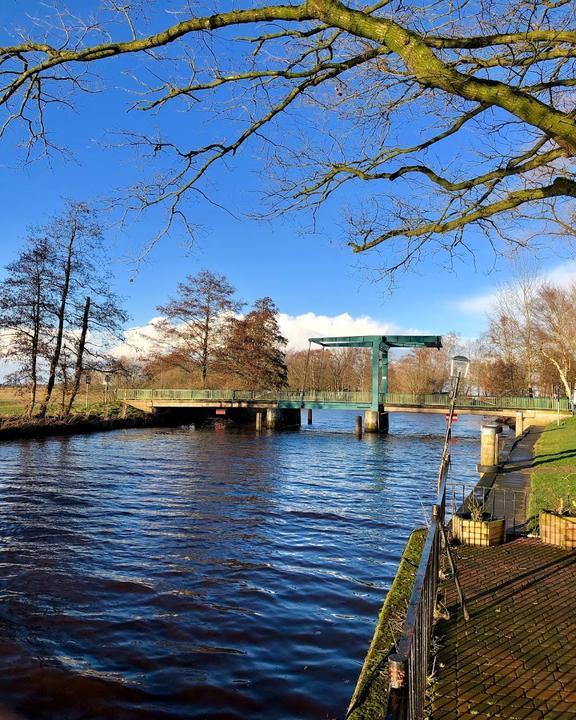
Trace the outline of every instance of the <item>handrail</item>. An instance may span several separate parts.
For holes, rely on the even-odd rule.
[[[117,395],[122,401],[187,400],[244,401],[294,402],[343,403],[357,404],[371,403],[372,397],[371,392],[359,391],[320,391],[308,390],[303,394],[301,390],[171,389],[119,389]],[[458,395],[455,400],[455,409],[477,409],[523,411],[521,410],[567,411],[571,410],[570,400],[566,398],[557,399],[552,397],[487,396]],[[387,393],[380,396],[382,405],[396,406],[449,408],[451,397],[445,393],[428,394],[408,393]]]

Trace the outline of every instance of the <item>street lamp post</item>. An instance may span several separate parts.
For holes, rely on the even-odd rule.
[[[455,405],[459,387],[460,379],[467,376],[469,368],[469,360],[464,356],[460,355],[451,357],[450,372],[452,383],[449,410],[447,417],[447,424],[441,464],[438,475],[437,484],[438,493],[443,480],[448,470],[448,466],[450,462],[450,443],[453,420],[455,412]]]

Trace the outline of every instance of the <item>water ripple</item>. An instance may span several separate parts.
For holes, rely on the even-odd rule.
[[[97,435],[2,443],[0,450],[2,473],[0,488],[0,715],[9,711],[26,720],[149,720],[203,718],[341,718],[359,670],[384,595],[391,582],[402,547],[411,529],[422,522],[432,500],[444,421],[442,416],[394,415],[389,437],[355,438],[353,413],[315,413],[315,424],[299,432],[256,435],[251,432],[194,432],[190,428],[122,431]],[[453,475],[471,482],[478,449],[479,419],[462,417],[457,425]]]

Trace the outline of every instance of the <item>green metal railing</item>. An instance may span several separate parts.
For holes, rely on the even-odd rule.
[[[558,410],[558,402],[561,410],[571,410],[568,398],[561,398],[559,401],[551,397],[471,396],[465,396],[459,395],[456,399],[456,407],[462,408],[530,410]],[[387,393],[384,397],[383,404],[392,405],[397,405],[433,407],[450,407],[450,398],[448,394],[423,394]]]
[[[256,391],[234,390],[205,390],[183,389],[120,389],[117,396],[121,400],[138,400],[142,401],[165,400],[193,400],[244,401],[299,402],[303,399],[309,402],[328,403],[370,403],[372,397],[370,392],[354,392],[308,391],[303,395],[301,391]]]
[[[239,401],[252,402],[289,403],[293,405],[300,403],[311,403],[331,405],[370,405],[373,396],[370,392],[326,391],[285,391],[260,391],[201,389],[119,389],[117,396],[119,400],[150,401],[187,401],[217,401],[228,402]],[[456,400],[457,409],[516,410],[570,411],[571,407],[568,398],[557,399],[550,397],[511,397],[465,396],[459,395]],[[380,396],[380,402],[386,406],[436,408],[449,408],[450,398],[448,394],[441,393],[437,394],[386,393]]]

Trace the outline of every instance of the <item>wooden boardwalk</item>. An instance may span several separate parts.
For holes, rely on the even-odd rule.
[[[522,538],[499,547],[489,548],[460,547],[455,550],[457,564],[471,618],[465,622],[458,604],[453,582],[444,583],[445,603],[450,613],[450,620],[440,622],[438,628],[441,646],[437,661],[431,720],[477,720],[481,718],[497,718],[509,720],[576,720],[576,552],[542,544],[538,539]]]

